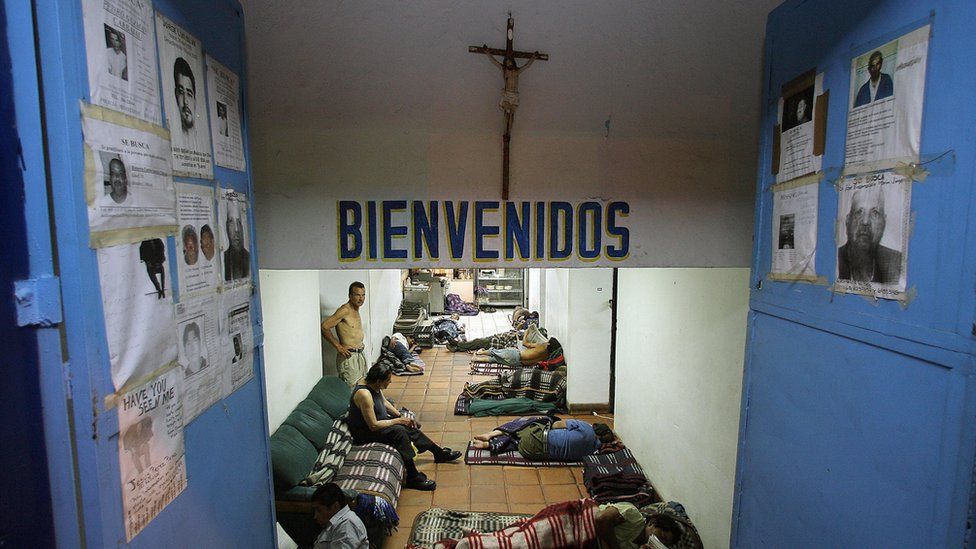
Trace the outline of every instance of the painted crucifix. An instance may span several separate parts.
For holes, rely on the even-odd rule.
[[[505,131],[503,139],[502,200],[507,200],[509,196],[509,175],[511,131],[514,119],[514,115],[519,103],[518,80],[520,73],[524,71],[537,59],[544,61],[548,60],[548,55],[537,52],[529,52],[515,51],[513,47],[514,31],[514,20],[510,15],[507,21],[507,40],[505,49],[490,48],[486,45],[469,47],[469,52],[483,54],[489,58],[491,62],[502,70],[505,85],[499,106],[505,114]],[[522,66],[518,66],[516,58],[529,59]],[[502,60],[498,60],[495,56],[500,56]]]

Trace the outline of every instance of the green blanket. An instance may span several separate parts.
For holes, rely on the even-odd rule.
[[[540,402],[526,398],[514,398],[499,400],[476,399],[471,400],[469,410],[469,414],[476,417],[508,415],[545,414],[547,411],[556,409],[555,403],[549,402]]]

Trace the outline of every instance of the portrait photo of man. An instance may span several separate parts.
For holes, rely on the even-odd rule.
[[[196,120],[196,103],[197,91],[195,77],[189,63],[182,57],[178,57],[173,66],[174,86],[174,92],[176,99],[177,112],[179,119],[179,134],[185,147],[194,150],[198,150]]]
[[[787,250],[794,249],[795,244],[794,240],[795,224],[795,214],[780,215],[779,235],[778,240],[778,249],[783,250]]]
[[[197,265],[199,254],[199,240],[195,228],[189,224],[184,226],[182,230],[183,258],[185,264],[189,266]]]
[[[205,354],[206,350],[201,341],[201,337],[199,325],[195,322],[189,322],[183,327],[182,338],[185,376],[188,377],[197,373],[206,368],[209,364]]]
[[[103,166],[107,165],[104,175],[104,194],[116,204],[123,204],[128,196],[128,182],[126,166],[117,154],[102,152],[100,153]]]
[[[244,244],[244,229],[239,207],[233,202],[227,202],[226,234],[230,245],[223,255],[224,269],[224,281],[230,281],[249,277],[250,260],[249,253]]]
[[[107,69],[110,74],[128,82],[127,65],[127,57],[125,39],[124,34],[112,27],[106,24],[104,28],[106,43],[106,51]]]
[[[200,228],[200,247],[206,260],[211,261],[215,254],[215,239],[213,231],[210,226],[205,224]]]
[[[784,98],[784,108],[782,124],[782,131],[786,131],[812,120],[814,96],[814,87],[810,86],[790,96]]]
[[[853,107],[855,108],[867,105],[876,101],[893,96],[893,81],[889,74],[882,72],[884,61],[884,55],[879,51],[875,51],[869,56],[868,67],[869,79],[860,87],[855,99]]]
[[[854,189],[851,199],[850,207],[845,217],[846,243],[838,248],[838,279],[885,284],[898,284],[901,276],[902,252],[881,245],[887,222],[884,191],[881,185]]]
[[[229,137],[227,106],[223,103],[218,101],[216,104],[216,110],[218,121],[218,133],[225,137]]]

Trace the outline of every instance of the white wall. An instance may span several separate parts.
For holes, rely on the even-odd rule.
[[[609,301],[612,296],[613,273],[611,268],[568,269],[569,287],[567,329],[565,333],[556,337],[563,343],[568,367],[568,382],[567,399],[569,404],[608,404],[610,389],[610,357],[612,313]]]
[[[537,268],[530,268],[526,270],[527,274],[527,306],[530,311],[541,311],[543,298],[541,282],[542,276],[542,270]]]
[[[682,502],[701,533],[705,547],[727,547],[729,543],[748,304],[748,269],[738,268],[708,269],[620,269],[618,283],[619,296],[615,401],[615,428],[645,469],[650,480],[664,499]]]
[[[260,270],[261,302],[264,326],[264,355],[269,427],[272,432],[276,429],[299,402],[304,399],[322,374],[319,320],[319,276],[317,271],[292,271]]]
[[[565,269],[543,269],[542,277],[544,281],[542,305],[540,312],[540,322],[550,335],[554,336],[564,343],[568,341],[569,307],[569,271]]]

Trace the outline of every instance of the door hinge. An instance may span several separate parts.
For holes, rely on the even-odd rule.
[[[47,327],[54,326],[62,322],[62,312],[60,294],[60,282],[58,277],[48,276],[44,276],[32,279],[15,281],[14,288],[14,296],[16,304],[18,326],[24,327],[28,326]]]

